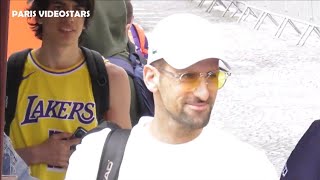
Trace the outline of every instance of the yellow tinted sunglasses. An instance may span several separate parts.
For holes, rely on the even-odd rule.
[[[193,90],[198,87],[201,82],[202,77],[205,79],[209,90],[220,89],[223,87],[227,79],[231,74],[230,72],[222,68],[219,68],[219,70],[215,72],[211,71],[203,73],[195,72],[189,72],[178,74],[168,71],[164,69],[159,69],[159,71],[164,72],[179,80],[184,89],[190,91],[188,90]]]

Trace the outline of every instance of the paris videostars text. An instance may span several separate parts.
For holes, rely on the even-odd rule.
[[[11,14],[13,18],[14,17],[21,17],[30,18],[37,17],[37,16],[41,18],[42,17],[82,17],[87,18],[85,17],[90,17],[90,11],[75,11],[71,10],[67,11],[58,11],[56,10],[52,11],[48,10],[32,11],[19,11],[13,10]]]

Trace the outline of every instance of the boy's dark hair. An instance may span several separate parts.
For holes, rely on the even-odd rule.
[[[133,7],[131,1],[132,0],[125,0],[126,9],[127,13],[127,24],[131,23],[133,16]]]
[[[30,6],[27,10],[32,11],[36,11],[36,17],[29,17],[28,20],[29,20],[28,23],[31,27],[32,31],[36,32],[35,33],[35,36],[41,40],[42,40],[42,33],[43,29],[42,28],[42,24],[39,24],[37,20],[38,17],[39,19],[39,15],[38,12],[42,10],[48,10],[49,4],[55,0],[33,0]],[[88,27],[89,19],[91,19],[93,17],[95,4],[95,0],[72,0],[75,2],[85,9],[85,11],[89,11],[90,12],[90,16],[89,17],[85,17],[84,27],[86,28]]]

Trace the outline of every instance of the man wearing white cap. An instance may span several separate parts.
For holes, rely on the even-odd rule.
[[[274,167],[268,160],[264,153],[240,141],[215,127],[204,127],[209,123],[210,116],[216,97],[218,89],[222,88],[227,78],[231,74],[229,65],[222,59],[224,42],[221,38],[217,28],[211,25],[211,23],[197,16],[189,14],[176,14],[166,18],[158,23],[153,32],[150,42],[150,50],[148,64],[144,68],[144,80],[149,90],[153,92],[155,105],[155,117],[142,117],[137,125],[132,130],[124,154],[118,177],[119,180],[229,180],[270,180],[277,179]],[[66,179],[97,179],[101,154],[104,143],[110,129],[103,129],[84,138],[71,158]]]

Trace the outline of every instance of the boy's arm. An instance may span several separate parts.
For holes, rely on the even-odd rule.
[[[105,116],[105,120],[110,121],[117,124],[118,125],[122,128],[128,129],[132,127],[131,125],[130,114],[130,101],[131,99],[130,94],[130,89],[128,76],[124,69],[115,65],[111,63],[105,62],[108,75],[109,83],[109,109],[106,113]]]

